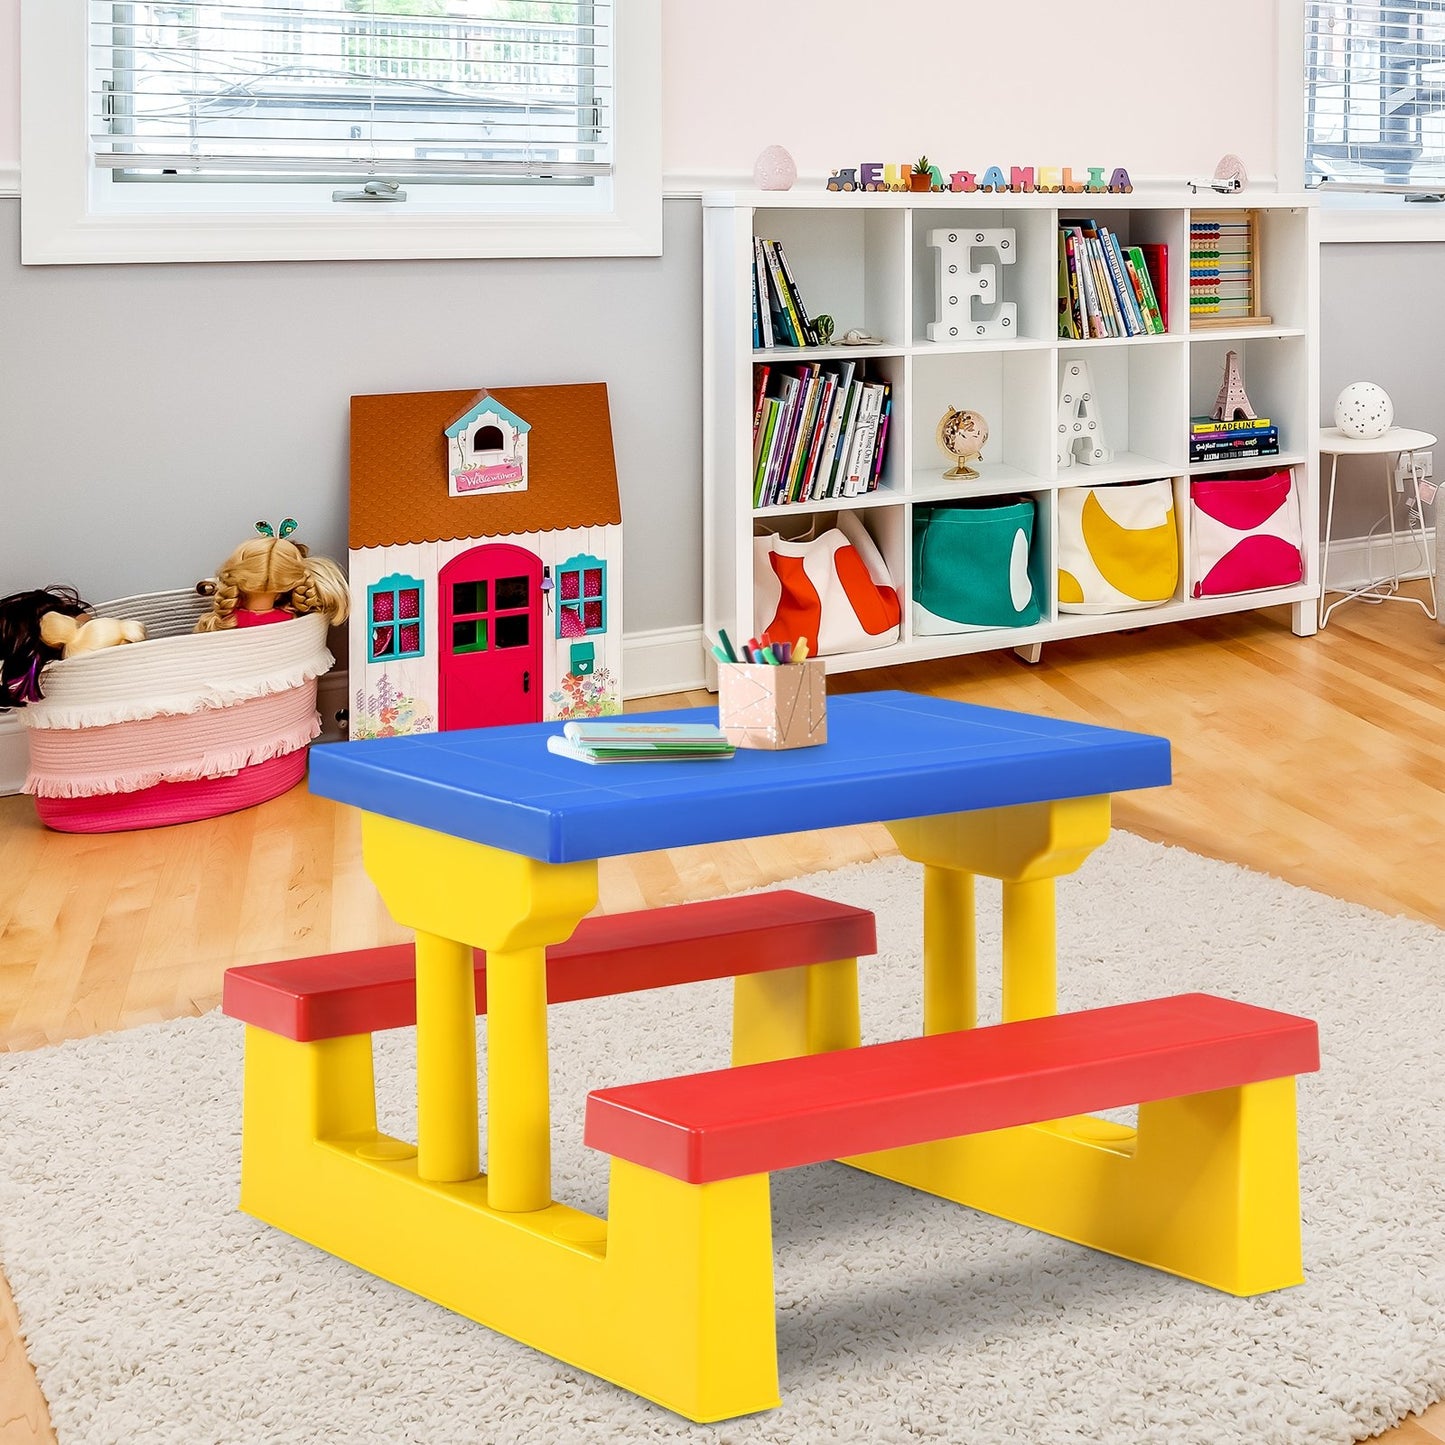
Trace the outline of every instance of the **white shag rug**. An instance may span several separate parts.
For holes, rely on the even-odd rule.
[[[1061,1007],[1075,1008],[1200,988],[1311,1016],[1322,1028],[1323,1072],[1300,1081],[1305,1286],[1240,1301],[827,1163],[775,1177],[773,1195],[782,1408],[740,1421],[699,1427],[362,1273],[236,1212],[242,1026],[215,1014],[0,1058],[0,1254],[61,1445],[309,1445],[318,1441],[489,1445],[685,1441],[719,1445],[914,1442],[1127,1445],[1326,1445],[1369,1436],[1445,1395],[1445,988],[1445,935],[1230,866],[1118,834],[1060,889]],[[588,1087],[726,1063],[727,985],[703,985],[553,1009],[556,1195],[604,1213],[607,1161],[580,1145],[582,1104]],[[918,869],[898,860],[802,879],[797,886],[875,909],[881,954],[862,966],[867,1039],[917,1032]],[[378,1040],[383,1126],[409,1136],[410,1035]],[[996,1016],[997,891],[980,884],[986,1018]]]

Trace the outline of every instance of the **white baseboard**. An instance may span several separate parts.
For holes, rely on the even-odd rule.
[[[20,793],[28,767],[28,736],[18,709],[0,711],[0,795]]]
[[[696,689],[705,685],[706,675],[704,656],[706,650],[702,628],[698,626],[629,634],[623,639],[623,690],[625,699],[640,698]]]
[[[1324,569],[1324,581],[1329,590],[1350,591],[1392,571],[1390,534],[1381,534],[1372,539],[1365,537],[1332,540],[1327,565]],[[1427,558],[1421,559],[1418,539],[1411,534],[1395,533],[1394,542],[1402,579],[1418,579],[1436,573],[1436,539],[1432,528],[1427,535]]]

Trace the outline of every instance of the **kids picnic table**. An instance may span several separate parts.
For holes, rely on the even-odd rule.
[[[1054,883],[1108,838],[1111,793],[1169,782],[1169,745],[1162,738],[894,692],[830,698],[826,745],[779,752],[741,750],[728,761],[588,765],[547,751],[553,723],[373,740],[313,750],[311,789],[361,809],[365,864],[395,919],[417,931],[414,946],[230,971],[225,1008],[247,1022],[242,1207],[257,1217],[462,1314],[700,1421],[727,1418],[778,1404],[768,1177],[774,1169],[834,1158],[1064,1237],[1245,1295],[1301,1280],[1293,1075],[1318,1066],[1313,1023],[1205,994],[1057,1014]],[[922,1037],[864,1046],[858,1022],[856,955],[873,950],[870,914],[788,892],[594,918],[599,857],[875,821],[886,823],[904,854],[923,865]],[[589,1094],[585,1141],[613,1156],[606,1220],[552,1199],[547,1002],[716,976],[737,976],[732,1067]],[[417,1032],[417,1140],[392,1139],[376,1128],[370,1033],[414,1022]],[[1002,879],[1003,1022],[976,1026],[973,876]],[[487,1012],[487,1159],[481,1172],[475,1017]],[[1087,1111],[1140,1102],[1138,1132],[1089,1117]],[[650,720],[713,721],[711,708],[645,715]]]

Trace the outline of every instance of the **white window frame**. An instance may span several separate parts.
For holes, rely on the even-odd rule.
[[[89,157],[87,100],[87,6],[78,0],[21,0],[21,259],[23,264],[660,255],[661,251],[661,0],[623,0],[615,6],[616,116],[612,210],[596,214],[513,214],[452,206],[428,206],[415,187],[404,205],[279,200],[262,208],[189,204],[183,209],[154,196],[143,206],[101,209],[95,199],[99,179]]]
[[[1445,204],[1407,203],[1400,194],[1332,192],[1326,189],[1309,192],[1319,197],[1319,241],[1326,242],[1445,241]],[[1305,63],[1304,28],[1305,0],[1277,0],[1279,73],[1277,127],[1277,172],[1281,189],[1299,191],[1304,187],[1305,127]]]

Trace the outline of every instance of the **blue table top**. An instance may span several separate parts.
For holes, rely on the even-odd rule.
[[[743,749],[725,761],[586,763],[547,752],[546,738],[563,730],[560,721],[359,741],[314,747],[310,755],[310,788],[316,793],[392,819],[554,863],[797,831],[1106,793],[1170,782],[1170,743],[1161,737],[1004,711],[901,691],[830,696],[826,745],[775,752]],[[717,722],[716,707],[626,715],[654,720]]]

